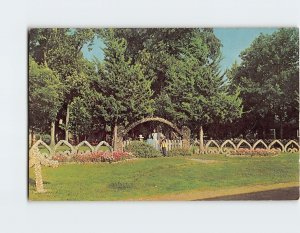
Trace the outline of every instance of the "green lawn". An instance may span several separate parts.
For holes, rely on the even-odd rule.
[[[286,153],[275,157],[233,157],[226,157],[223,155],[206,155],[187,157],[157,158],[143,159],[139,159],[111,164],[106,163],[92,164],[68,164],[62,165],[57,168],[43,167],[43,171],[44,187],[49,192],[41,194],[35,193],[33,168],[29,169],[29,200],[116,200],[135,199],[147,197],[186,192],[197,190],[207,190],[209,191],[239,187],[257,185],[266,185],[299,181],[299,155],[296,153]]]

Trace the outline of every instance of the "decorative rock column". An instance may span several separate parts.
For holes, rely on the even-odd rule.
[[[190,147],[190,139],[191,131],[187,126],[183,126],[182,129],[182,137],[183,135],[182,144],[182,148],[185,149],[189,149]]]
[[[41,165],[43,165],[53,167],[57,167],[58,165],[58,161],[55,161],[44,158],[41,154],[38,147],[38,144],[36,144],[30,149],[29,154],[29,167],[33,167],[34,166],[35,179],[36,187],[36,191],[39,193],[47,192],[46,191],[43,186],[43,183]]]
[[[30,167],[34,166],[35,180],[36,186],[36,190],[38,193],[42,193],[45,192],[43,185],[42,175],[41,168],[41,164],[39,160],[39,150],[37,146],[35,146],[31,148],[29,154],[29,167]]]
[[[114,143],[113,147],[114,151],[122,151],[123,153],[123,142],[124,130],[125,130],[123,126],[120,125],[119,124],[115,130],[117,131],[114,134]]]

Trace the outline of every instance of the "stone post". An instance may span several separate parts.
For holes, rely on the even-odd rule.
[[[30,167],[34,166],[35,180],[36,186],[36,190],[38,193],[42,193],[45,192],[43,185],[42,173],[41,168],[41,162],[39,158],[39,150],[37,146],[34,146],[30,149],[29,154],[29,165]]]
[[[43,185],[42,172],[41,166],[43,165],[53,167],[58,167],[58,161],[50,160],[43,157],[40,152],[38,147],[38,143],[35,143],[35,137],[33,134],[33,144],[29,151],[29,167],[34,167],[35,178],[36,188],[37,193],[41,193],[46,192]]]
[[[29,130],[29,137],[28,138],[29,142],[28,143],[30,149],[32,146],[32,140],[33,142],[32,134],[32,130]]]
[[[185,149],[189,149],[190,147],[190,139],[191,131],[187,126],[183,126],[182,129],[182,137],[183,135],[182,142],[182,148]]]

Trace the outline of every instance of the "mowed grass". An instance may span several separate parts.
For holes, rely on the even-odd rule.
[[[67,164],[61,165],[57,168],[43,167],[42,170],[44,186],[48,193],[39,194],[35,192],[33,168],[29,169],[29,200],[36,200],[131,200],[148,197],[186,192],[197,190],[205,190],[209,191],[256,185],[266,185],[299,181],[299,155],[296,153],[286,153],[273,157],[226,157],[223,155],[201,155],[189,157],[156,158],[142,159],[138,159],[109,164],[108,163],[88,164]]]

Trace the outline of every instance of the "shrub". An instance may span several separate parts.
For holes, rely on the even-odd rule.
[[[41,139],[47,144],[50,145],[51,141],[51,136],[48,134],[43,134],[45,135],[41,135]]]
[[[152,146],[144,142],[138,141],[133,141],[132,143],[127,146],[126,146],[125,150],[129,152],[130,152],[137,157],[148,158],[161,156],[161,153]]]
[[[188,149],[179,148],[175,148],[171,150],[167,153],[167,156],[173,157],[174,156],[191,156],[192,154],[192,152]]]

